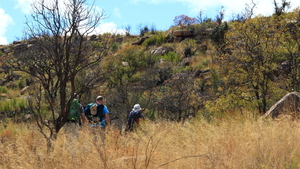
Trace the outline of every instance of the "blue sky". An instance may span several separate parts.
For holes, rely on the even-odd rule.
[[[95,5],[104,10],[108,18],[101,21],[101,23],[97,33],[111,32],[120,31],[121,33],[125,26],[130,25],[132,34],[138,34],[138,26],[141,25],[150,27],[153,25],[158,30],[164,31],[170,28],[173,24],[173,19],[177,16],[182,14],[191,17],[196,17],[201,9],[206,16],[214,19],[223,5],[225,12],[225,18],[231,18],[233,13],[240,13],[245,7],[246,3],[251,4],[251,0],[95,0]],[[8,44],[14,41],[22,39],[25,26],[24,24],[26,16],[30,18],[30,4],[37,0],[0,0],[0,44]],[[273,13],[273,0],[253,0],[253,2],[257,3],[257,7],[253,10],[255,14],[269,15]],[[300,0],[286,0],[292,4],[290,10],[300,7]],[[281,0],[276,0],[279,4]]]

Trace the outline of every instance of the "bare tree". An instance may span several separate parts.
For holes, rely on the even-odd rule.
[[[242,22],[248,19],[252,18],[252,17],[254,14],[254,10],[257,5],[253,0],[252,0],[250,4],[246,3],[245,6],[244,10],[241,12],[237,14],[234,14],[232,20],[233,21],[237,21]]]
[[[108,49],[112,43],[107,39],[103,42],[90,42],[86,39],[95,29],[105,17],[104,11],[97,11],[94,4],[89,5],[87,0],[72,0],[64,1],[54,0],[49,3],[43,0],[39,0],[32,5],[33,13],[30,20],[27,21],[26,25],[25,34],[30,44],[26,50],[15,54],[9,62],[15,70],[23,71],[33,76],[42,87],[43,91],[43,96],[48,109],[52,114],[51,116],[54,126],[49,128],[55,133],[51,137],[56,138],[56,135],[64,125],[67,119],[70,106],[74,97],[103,83],[101,67],[99,66],[102,60],[108,53]],[[31,108],[35,114],[41,115],[41,111],[35,108],[40,107],[32,104],[42,104],[44,103],[32,101],[34,97],[32,97]],[[40,117],[39,122],[45,120]],[[100,43],[96,45],[91,43]],[[76,83],[80,81],[85,83]],[[85,74],[84,77],[79,75]],[[43,125],[46,123],[39,123]]]
[[[125,35],[128,36],[129,36],[131,31],[131,27],[128,23],[128,25],[126,25],[124,29],[125,29]]]
[[[219,12],[216,17],[216,22],[220,25],[221,25],[224,18],[225,11],[224,6],[221,6],[221,8]]]
[[[254,16],[254,10],[257,5],[253,0],[251,2],[251,4],[246,3],[246,5],[244,15],[245,19],[249,19],[252,18],[253,14]]]
[[[206,22],[208,19],[208,18],[206,15],[204,18],[204,10],[201,9],[198,13],[198,15],[196,17],[197,21],[200,23]]]
[[[280,7],[279,4],[275,1],[277,0],[272,1],[274,2],[274,7],[275,13],[278,17],[279,16],[285,12],[290,6],[290,2],[289,2],[286,0],[282,0],[281,5]]]

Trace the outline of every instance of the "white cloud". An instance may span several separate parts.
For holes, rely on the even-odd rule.
[[[122,18],[122,16],[119,8],[114,8],[114,12],[113,12],[116,17],[118,18]]]
[[[32,11],[31,3],[32,4],[38,4],[36,3],[41,2],[41,0],[18,0],[18,2],[15,7],[17,9],[21,9],[22,12],[27,15],[31,13]],[[66,3],[70,3],[70,0],[60,0],[58,4],[58,5],[60,9],[60,11],[65,11],[65,5]],[[44,0],[44,2],[46,6],[50,6],[52,7],[54,2],[53,0]]]
[[[30,14],[31,12],[31,3],[34,1],[32,0],[18,0],[18,2],[16,6],[14,7],[17,9],[21,9],[21,11],[25,14]]]
[[[117,33],[118,34],[125,34],[125,30],[123,29],[118,29],[116,24],[112,22],[108,23],[104,23],[102,24],[97,28],[96,29],[93,33],[94,34],[112,33],[113,34]]]
[[[0,16],[1,20],[0,25],[0,44],[8,44],[7,38],[5,37],[5,33],[7,30],[7,26],[11,24],[13,24],[13,19],[7,14],[6,14],[4,10],[0,8]]]

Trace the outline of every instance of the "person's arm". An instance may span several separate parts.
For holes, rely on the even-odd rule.
[[[86,117],[84,113],[79,114],[81,115],[81,117],[83,125],[87,123],[87,121]]]
[[[110,127],[110,119],[108,113],[106,113],[105,116],[106,125],[109,127]]]
[[[104,118],[105,116],[105,121],[107,126],[110,127],[110,123],[109,112],[106,106],[104,106],[103,108]]]
[[[81,110],[80,114],[83,125],[86,124],[87,121],[84,110],[84,108],[81,104]]]

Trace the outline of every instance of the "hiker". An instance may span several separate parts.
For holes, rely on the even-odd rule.
[[[87,121],[85,116],[84,113],[82,105],[79,103],[78,99],[75,98],[72,102],[71,104],[69,113],[68,118],[64,126],[66,134],[67,133],[71,133],[72,135],[72,137],[74,137],[78,138],[78,134],[79,126],[86,123]]]
[[[84,111],[85,115],[91,124],[91,128],[92,127],[100,126],[101,128],[110,127],[110,123],[109,114],[108,108],[104,105],[104,98],[101,96],[97,96],[96,99],[96,103],[92,103],[88,104]]]
[[[128,118],[126,131],[133,131],[135,125],[139,124],[140,120],[143,119],[144,119],[144,115],[141,113],[142,109],[140,105],[139,104],[135,104],[131,112],[130,113]]]

